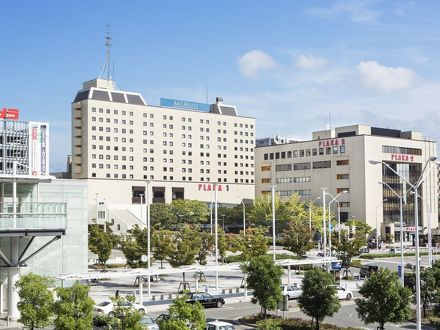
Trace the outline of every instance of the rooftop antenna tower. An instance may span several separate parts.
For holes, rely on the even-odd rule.
[[[111,63],[110,58],[111,60],[110,52],[112,44],[112,39],[110,29],[110,25],[106,25],[106,34],[105,38],[106,54],[106,58],[103,66],[100,73],[100,78],[110,80],[112,79],[112,72]]]

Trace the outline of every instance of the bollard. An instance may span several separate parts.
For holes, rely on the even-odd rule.
[[[226,290],[224,289],[222,289],[222,294],[225,294],[226,292]]]
[[[229,294],[232,294],[233,290],[234,289],[229,289]]]
[[[240,288],[236,288],[236,293],[239,293],[240,292]]]
[[[160,296],[161,301],[162,300],[164,300],[164,295],[162,293]]]

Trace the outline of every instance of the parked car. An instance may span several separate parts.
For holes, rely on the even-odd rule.
[[[139,322],[137,323],[142,326],[143,329],[154,330],[159,330],[159,325],[155,322],[153,318],[148,316],[143,316]]]
[[[114,310],[113,312],[114,307],[113,303],[109,301],[104,301],[94,306],[94,309],[95,313],[99,314],[103,314],[107,315],[111,317],[115,316]],[[125,302],[124,301],[123,306],[128,308],[128,307],[132,306],[141,313],[144,314],[145,312],[145,307],[142,305],[135,303]]]
[[[378,266],[372,265],[363,265],[360,270],[359,274],[360,278],[369,278],[373,272],[377,272],[378,270]]]
[[[362,253],[369,253],[370,251],[370,249],[368,247],[364,247],[360,249],[359,252]]]
[[[289,300],[292,299],[297,299],[302,294],[302,290],[296,285],[298,284],[294,284],[292,285],[285,285],[281,286],[282,292],[282,294],[287,296]]]
[[[170,318],[169,314],[160,314],[155,320],[156,323],[159,323],[163,321],[169,320]]]
[[[351,290],[344,288],[343,287],[338,285],[334,285],[335,289],[336,289],[336,293],[339,300],[351,300],[353,296],[353,294]]]
[[[225,322],[216,320],[216,321],[207,322],[206,325],[206,330],[235,330],[235,328],[232,324]]]
[[[225,303],[224,299],[221,297],[215,297],[211,295],[208,293],[187,293],[188,297],[189,297],[187,301],[189,303],[194,303],[197,301],[205,307],[222,307]]]

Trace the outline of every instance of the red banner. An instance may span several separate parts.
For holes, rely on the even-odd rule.
[[[0,112],[0,117],[1,119],[18,120],[19,118],[19,109],[13,108],[2,108],[2,110]]]

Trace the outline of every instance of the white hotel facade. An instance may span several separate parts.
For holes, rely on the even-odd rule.
[[[245,199],[254,199],[254,175],[255,118],[238,116],[236,107],[224,104],[221,98],[211,105],[182,101],[168,100],[161,106],[148,105],[141,94],[117,90],[112,80],[95,79],[84,83],[82,90],[78,91],[72,105],[72,178],[87,180],[89,192],[90,217],[104,218],[108,221],[123,219],[129,222],[128,227],[142,220],[141,201],[145,204],[146,181],[151,180],[151,202],[168,203],[175,199],[192,199],[210,203],[214,201],[214,185],[218,186],[218,202],[224,204],[239,204]]]
[[[270,193],[272,185],[276,185],[276,192],[284,198],[296,192],[305,200],[314,200],[322,195],[322,188],[334,196],[343,191],[348,191],[338,197],[342,222],[352,218],[364,220],[374,229],[379,224],[382,235],[388,234],[399,238],[400,201],[391,190],[379,182],[385,182],[399,194],[407,192],[410,187],[383,164],[372,165],[369,160],[381,161],[387,164],[412,183],[416,182],[429,158],[437,155],[437,142],[424,139],[421,133],[357,125],[313,132],[311,141],[297,141],[279,144],[269,143],[261,145],[257,142],[258,146],[255,150],[256,172],[256,195]],[[419,227],[420,233],[426,229],[429,219],[433,228],[438,228],[438,185],[436,169],[432,169],[419,192],[423,199],[419,200]],[[403,217],[407,240],[414,227],[414,194],[407,193],[403,210]],[[330,206],[336,213],[336,202]],[[332,199],[327,196],[326,204]],[[435,165],[431,161],[428,168]],[[323,202],[318,200],[318,204]]]

